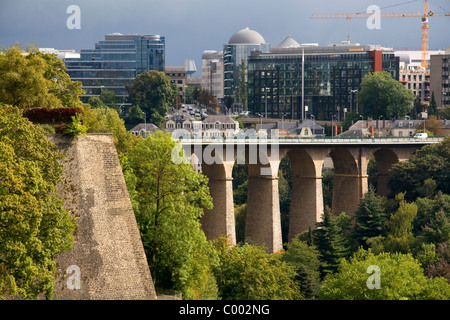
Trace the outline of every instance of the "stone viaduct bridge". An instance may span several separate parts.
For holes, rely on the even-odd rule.
[[[210,192],[213,199],[214,208],[205,212],[201,222],[207,238],[211,240],[226,235],[231,243],[236,244],[232,179],[232,171],[235,163],[248,164],[248,187],[245,238],[249,242],[265,246],[268,252],[275,252],[282,249],[282,244],[278,186],[278,170],[281,159],[286,155],[290,159],[292,171],[292,183],[289,228],[289,239],[309,228],[314,228],[323,215],[322,170],[325,159],[330,156],[333,162],[335,172],[333,190],[332,210],[335,215],[343,211],[349,214],[353,214],[362,198],[368,189],[368,178],[367,169],[370,158],[375,156],[377,167],[377,190],[380,195],[388,195],[387,177],[391,166],[397,162],[408,160],[418,149],[427,144],[440,142],[444,138],[430,138],[422,140],[410,138],[326,138],[232,139],[208,140],[202,139],[182,139],[181,144],[187,157],[196,155],[201,166],[202,171],[209,179]]]

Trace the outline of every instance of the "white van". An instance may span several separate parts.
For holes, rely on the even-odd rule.
[[[414,135],[414,139],[424,139],[428,138],[428,134],[426,133],[417,133]]]

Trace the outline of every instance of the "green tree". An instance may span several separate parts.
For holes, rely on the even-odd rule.
[[[420,236],[423,228],[425,225],[429,224],[432,219],[435,218],[436,212],[443,211],[450,215],[450,195],[444,194],[441,192],[437,192],[436,195],[423,198],[418,198],[415,202],[418,207],[418,211],[417,216],[413,224],[413,231],[416,236]]]
[[[286,265],[281,258],[281,254],[276,253],[270,254],[266,253],[264,248],[252,245],[246,244],[239,246],[230,247],[225,240],[221,239],[220,241],[216,241],[216,246],[219,258],[219,262],[214,269],[214,273],[216,277],[220,295],[223,300],[294,300],[303,298],[300,293],[298,285],[292,278],[295,274]]]
[[[126,130],[123,119],[121,119],[117,111],[111,108],[105,106],[97,108],[91,108],[89,104],[85,104],[83,107],[84,115],[84,122],[88,133],[113,133],[115,146],[119,153],[124,153],[137,144],[140,140],[140,138],[133,135]]]
[[[67,73],[63,62],[54,55],[39,53],[41,52],[23,52],[19,46],[14,46],[4,51],[0,56],[0,103],[8,104],[23,109],[27,108],[46,107],[50,108],[61,107],[81,107],[81,103],[78,97],[84,92],[81,88],[81,83],[72,81]]]
[[[286,250],[282,256],[282,260],[286,262],[288,266],[292,267],[296,272],[297,275],[293,278],[299,283],[301,293],[306,299],[310,299],[314,298],[318,291],[320,286],[320,278],[319,267],[320,265],[319,254],[317,250],[314,246],[310,246],[298,237],[295,237],[289,244],[288,242]]]
[[[335,272],[338,267],[340,259],[346,257],[349,248],[344,246],[346,242],[341,230],[337,225],[331,214],[331,211],[329,207],[325,207],[322,221],[316,224],[318,228],[314,232],[314,243],[319,253],[319,257],[321,264],[319,269],[321,274],[321,278],[325,278],[326,274]]]
[[[247,75],[245,61],[244,59],[241,59],[241,63],[239,67],[240,68],[239,73],[239,77],[237,83],[237,89],[236,99],[238,103],[242,103],[244,107],[244,110],[248,110],[248,94],[247,79]]]
[[[119,113],[121,112],[118,104],[116,96],[114,91],[105,89],[101,91],[100,99],[106,106],[115,110]]]
[[[407,161],[394,164],[390,172],[388,180],[388,185],[391,190],[391,195],[406,192],[405,199],[409,201],[414,201],[417,197],[421,196],[422,187],[427,179],[433,179],[436,184],[435,190],[446,194],[450,194],[450,166],[447,165],[450,161],[450,137],[446,137],[442,142],[425,146],[419,150]]]
[[[436,243],[434,244],[449,242],[450,240],[450,220],[449,216],[450,212],[445,213],[443,209],[440,209],[430,221],[424,226],[422,230],[421,235],[428,243]]]
[[[349,260],[342,260],[341,264],[337,273],[328,275],[319,291],[319,299],[328,300],[403,300],[407,299],[414,300],[448,300],[450,297],[450,286],[445,278],[428,278],[424,276],[423,270],[418,262],[413,258],[411,254],[389,253],[381,253],[376,255],[370,250],[359,249]],[[368,268],[373,265],[379,269],[379,289],[372,286],[376,284],[376,274]]]
[[[381,199],[376,194],[373,188],[370,187],[363,200],[359,205],[355,213],[355,224],[353,230],[352,236],[356,243],[357,247],[361,246],[367,250],[368,247],[366,240],[373,237],[382,236],[386,236],[386,231],[385,222],[388,220]]]
[[[245,242],[245,233],[246,213],[247,207],[246,203],[243,204],[235,206],[235,226],[236,238],[236,242],[242,244]]]
[[[57,187],[63,167],[58,163],[63,157],[45,136],[43,131],[39,126],[35,126],[26,119],[22,117],[19,108],[1,104],[0,109],[0,244],[0,298],[6,294],[12,296],[18,295],[23,299],[37,299],[41,293],[48,299],[52,298],[54,284],[56,264],[54,260],[58,254],[71,248],[73,240],[71,234],[74,229],[75,222],[63,208],[63,201],[58,197]]]
[[[177,163],[178,160],[183,159],[181,146],[171,139],[170,133],[157,132],[140,142],[128,152],[129,166],[136,178],[134,182],[134,190],[130,190],[130,194],[135,195],[134,210],[154,282],[157,288],[181,290],[185,299],[205,299],[204,294],[213,291],[209,285],[214,284],[210,270],[213,249],[201,229],[199,218],[203,215],[203,208],[212,209],[212,201],[207,183],[208,179],[203,175],[194,171],[188,162]],[[130,170],[127,175],[131,175]]]
[[[323,171],[322,176],[322,183],[324,202],[324,206],[332,207],[333,188],[334,174],[334,169],[330,169],[330,170]]]
[[[368,74],[362,81],[360,86],[361,88],[357,96],[358,105],[364,117],[371,117],[375,119],[382,115],[384,119],[395,118],[401,118],[413,110],[414,95],[412,91],[405,88],[402,83],[392,78],[389,72],[384,71],[382,72],[376,72]]]
[[[450,119],[450,105],[447,105],[445,106],[439,110],[439,116],[444,119]]]
[[[437,105],[436,103],[434,91],[433,91],[431,95],[431,98],[430,103],[427,110],[428,115],[436,115],[438,114],[437,109]]]
[[[374,237],[367,240],[366,243],[373,248],[374,252],[388,252],[411,253],[415,249],[416,239],[412,231],[413,227],[413,221],[416,217],[418,208],[416,204],[406,202],[403,198],[403,194],[398,194],[397,198],[399,202],[399,207],[395,213],[391,215],[389,220],[386,224],[387,229],[387,233],[386,237],[380,236]]]
[[[132,84],[126,86],[131,103],[140,107],[143,112],[145,112],[147,121],[159,126],[165,119],[166,114],[170,106],[173,104],[175,93],[170,83],[170,79],[162,72],[152,70],[140,74],[136,77]]]

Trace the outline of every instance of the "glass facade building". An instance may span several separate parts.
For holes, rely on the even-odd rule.
[[[235,94],[241,74],[241,70],[242,60],[247,66],[248,62],[247,60],[253,50],[257,50],[263,52],[268,52],[270,45],[265,43],[264,38],[257,32],[248,28],[246,28],[236,32],[229,40],[228,44],[225,44],[223,48],[224,92],[224,98],[234,98]]]
[[[126,104],[128,96],[125,86],[132,83],[136,76],[141,73],[146,71],[153,70],[164,72],[165,64],[165,37],[157,35],[133,35],[111,34],[105,36],[105,40],[96,44],[94,49],[81,50],[79,58],[69,58],[65,59],[65,64],[67,68],[67,72],[73,81],[82,81],[82,88],[87,92],[81,97],[84,103],[91,97],[100,95],[102,90],[107,90],[114,91],[118,102]]]
[[[260,115],[264,116],[267,109],[267,117],[274,118],[302,119],[302,65],[304,65],[304,93],[305,119],[313,116],[317,120],[332,120],[334,115],[336,120],[344,120],[344,112],[357,112],[356,93],[363,78],[370,72],[385,70],[390,72],[394,79],[399,80],[399,58],[394,56],[394,51],[373,46],[364,46],[348,44],[342,44],[333,46],[321,47],[314,45],[279,47],[272,49],[267,53],[253,51],[248,59],[248,96],[249,110],[252,115]]]

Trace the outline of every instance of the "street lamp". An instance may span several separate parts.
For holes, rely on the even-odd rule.
[[[267,118],[267,93],[268,87],[265,87],[265,118]]]
[[[381,133],[380,122],[382,117],[383,119],[383,117],[381,114],[378,119],[378,127],[379,131],[378,129],[379,133],[379,137],[381,137]]]
[[[359,91],[356,89],[352,90],[350,90],[350,94],[351,94],[350,98],[351,98],[350,105],[350,109],[351,111],[349,112],[353,112],[352,106],[353,104],[353,93],[355,93]],[[356,113],[358,113],[358,109],[356,104]]]
[[[336,115],[333,115],[332,118],[332,139],[334,136],[334,126],[333,122],[336,117]]]
[[[142,112],[144,116],[144,123],[145,137],[147,137],[146,122],[146,113],[142,111]]]
[[[361,138],[363,138],[363,128],[364,124],[363,115],[358,116],[360,117],[362,122],[361,129]]]

